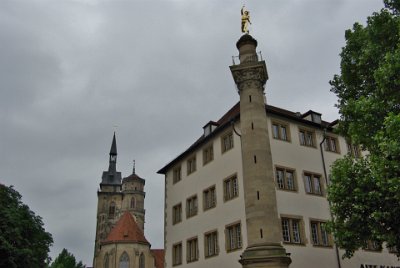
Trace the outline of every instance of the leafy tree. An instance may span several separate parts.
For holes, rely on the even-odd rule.
[[[85,268],[81,261],[78,264],[73,254],[70,253],[64,248],[62,251],[50,266],[50,268]]]
[[[51,234],[45,231],[43,227],[43,223],[41,217],[36,215],[28,206],[22,203],[21,196],[12,186],[8,187],[0,184],[0,267],[25,267],[40,268],[44,267],[49,260],[48,252],[53,240]]]
[[[347,30],[345,34],[346,44],[341,53],[341,75],[335,75],[331,82],[332,90],[338,97],[338,105],[340,116],[338,131],[353,143],[359,145],[369,153],[365,158],[355,158],[348,156],[335,162],[332,168],[331,184],[328,191],[328,195],[333,215],[333,219],[329,226],[339,247],[346,250],[344,257],[350,258],[356,250],[365,246],[366,241],[385,242],[388,247],[395,247],[400,250],[400,16],[400,0],[384,0],[385,7],[378,12],[374,12],[367,20],[366,26],[355,23],[352,30]]]

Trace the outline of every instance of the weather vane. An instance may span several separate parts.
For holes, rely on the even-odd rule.
[[[249,11],[245,9],[245,5],[244,4],[241,10],[241,31],[244,33],[249,34],[249,24],[251,24],[250,20],[250,16]]]

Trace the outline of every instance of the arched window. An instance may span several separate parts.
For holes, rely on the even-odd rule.
[[[114,218],[115,214],[115,203],[113,202],[111,202],[109,208],[109,218],[112,218],[110,219]]]
[[[107,252],[104,258],[104,268],[109,268],[109,256]]]
[[[145,268],[145,257],[143,253],[141,253],[139,260],[139,268]]]
[[[127,253],[125,252],[121,255],[119,263],[119,268],[129,268],[129,257]]]
[[[136,206],[136,201],[134,197],[131,198],[130,206],[131,208],[135,208]]]

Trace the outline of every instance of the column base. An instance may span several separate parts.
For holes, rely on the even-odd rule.
[[[288,268],[291,262],[290,258],[287,254],[285,248],[280,244],[267,243],[269,244],[260,244],[249,246],[247,247],[241,256],[241,258],[239,261],[242,265],[243,268],[262,268],[266,267],[271,268]]]

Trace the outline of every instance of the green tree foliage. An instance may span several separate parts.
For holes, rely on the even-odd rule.
[[[73,254],[70,253],[64,248],[62,251],[50,266],[50,268],[85,268],[81,261],[78,264]]]
[[[43,223],[41,217],[36,215],[28,206],[22,203],[20,194],[11,186],[10,188],[0,184],[0,267],[23,267],[40,268],[44,267],[49,260],[48,252],[53,240],[51,234],[45,231],[43,227]]]
[[[331,82],[332,90],[338,97],[338,106],[340,115],[339,132],[368,152],[368,156],[360,159],[355,159],[350,156],[336,161],[332,167],[332,176],[328,194],[334,218],[329,225],[339,247],[346,250],[344,257],[351,257],[356,250],[365,246],[366,241],[386,242],[387,247],[397,247],[400,251],[400,16],[400,0],[384,0],[385,8],[368,17],[366,26],[355,23],[352,30],[347,30],[345,34],[346,44],[341,53],[341,75],[335,75]]]

